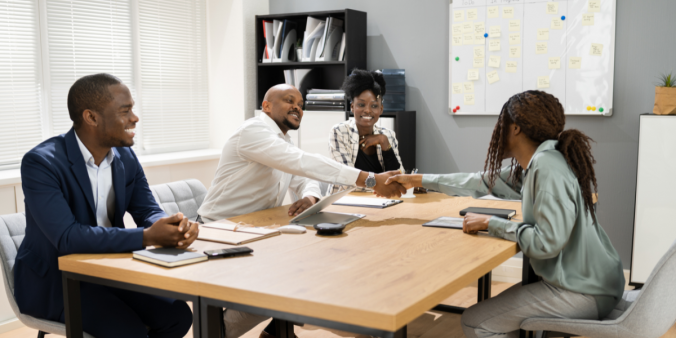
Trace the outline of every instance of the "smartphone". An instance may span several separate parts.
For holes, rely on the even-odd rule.
[[[235,248],[221,249],[213,250],[209,250],[203,251],[209,258],[228,257],[247,254],[254,252],[251,248],[247,247],[237,247]]]

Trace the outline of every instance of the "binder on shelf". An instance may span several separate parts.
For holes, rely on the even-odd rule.
[[[302,85],[303,81],[312,69],[288,69],[284,71],[285,83],[292,85],[299,89]]]
[[[328,61],[332,60],[331,58],[333,50],[336,44],[342,36],[342,31],[343,21],[337,18],[329,17],[327,20],[323,35],[320,40],[317,49],[315,59],[317,61]]]
[[[279,48],[278,53],[276,58],[273,58],[273,62],[287,62],[295,60],[295,54],[296,32],[296,22],[289,20],[284,20],[280,31],[281,35],[278,40],[279,42]]]
[[[344,55],[346,47],[346,37],[345,32],[343,32],[342,37],[339,55],[338,57],[338,61],[344,61]]]
[[[268,63],[272,62],[273,49],[274,43],[274,36],[273,21],[265,20],[263,22],[263,32],[266,43],[263,54],[262,59],[262,63]]]
[[[279,52],[281,45],[281,37],[283,26],[283,21],[279,20],[273,20],[273,50],[272,57],[273,61],[279,58]]]
[[[302,56],[300,61],[305,62],[311,62],[315,60],[316,49],[318,45],[323,32],[327,21],[308,16],[306,26],[306,30],[304,34],[302,50]]]

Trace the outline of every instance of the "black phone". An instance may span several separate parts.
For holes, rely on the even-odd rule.
[[[209,258],[228,257],[239,255],[249,254],[253,252],[252,248],[246,247],[238,247],[234,248],[210,250],[203,251]]]

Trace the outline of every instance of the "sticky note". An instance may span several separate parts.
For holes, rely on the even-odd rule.
[[[462,89],[464,93],[474,93],[474,83],[472,82],[466,82],[462,84]]]
[[[493,84],[499,81],[499,75],[497,71],[493,71],[486,74],[486,76],[489,83],[489,84]]]
[[[500,51],[501,49],[501,44],[499,39],[490,39],[489,42],[489,51]]]
[[[603,44],[591,43],[590,55],[597,56],[602,56],[603,46]]]
[[[508,73],[517,73],[517,61],[507,61],[506,63],[506,67],[505,72]]]
[[[521,56],[521,46],[510,46],[509,49],[509,57],[512,58],[520,58]]]
[[[520,33],[510,33],[509,36],[509,44],[512,45],[520,45],[521,43],[521,37]]]
[[[554,15],[558,13],[559,5],[557,2],[548,2],[546,5],[546,13],[549,14],[554,14]]]
[[[537,88],[540,89],[545,88],[549,88],[550,86],[550,80],[549,76],[539,76],[537,80]]]
[[[560,69],[561,67],[561,62],[560,57],[550,57],[549,59],[548,66],[549,64],[549,69]]]
[[[455,46],[461,46],[463,41],[463,40],[462,36],[453,36],[452,39],[452,45]]]
[[[468,9],[466,13],[466,18],[468,21],[477,20],[478,18],[478,11],[475,7],[474,9]]]
[[[489,57],[489,61],[488,66],[494,68],[498,68],[500,67],[501,57],[497,55],[492,55]]]
[[[481,46],[483,47],[473,47],[474,57],[478,57],[483,58],[485,57],[485,47]]]
[[[583,13],[582,16],[582,25],[585,26],[593,26],[594,24],[594,13]]]
[[[483,57],[474,57],[473,62],[473,68],[481,68],[485,67],[485,58]]]
[[[559,18],[561,17],[553,17],[551,23],[551,29],[555,30],[559,30],[563,29],[563,21]]]
[[[497,6],[492,6],[487,8],[487,17],[490,18],[498,18],[499,16],[499,7]]]
[[[463,25],[461,24],[453,24],[452,27],[452,36],[459,36],[463,34]]]
[[[548,50],[548,47],[547,42],[537,42],[536,45],[536,54],[547,54]]]
[[[582,58],[580,57],[570,57],[569,60],[568,68],[571,69],[581,69],[581,64]]]
[[[465,34],[469,33],[473,33],[474,27],[473,23],[469,22],[465,22],[467,23],[462,24],[463,29],[462,29]]]
[[[521,29],[521,21],[519,20],[510,20],[509,23],[509,31],[520,31]]]
[[[473,34],[465,34],[463,37],[463,44],[466,45],[473,45],[475,41],[475,38]]]
[[[491,26],[489,29],[489,37],[494,38],[499,38],[501,35],[501,27],[499,26]]]
[[[510,19],[514,17],[514,8],[512,7],[502,7],[502,18],[510,18]]]
[[[600,12],[601,8],[601,0],[588,0],[588,12]]]
[[[471,81],[475,81],[479,80],[479,71],[476,69],[469,69],[468,72],[468,80]]]
[[[464,94],[464,105],[474,105],[475,103],[475,101],[474,94]]]
[[[475,36],[475,44],[480,45],[485,45],[485,38],[483,34],[478,34],[476,35]]]
[[[537,40],[543,41],[544,40],[549,40],[549,29],[547,28],[541,28],[537,29]]]
[[[462,94],[463,92],[463,84],[461,83],[453,83],[452,88],[452,94]]]
[[[453,17],[454,22],[459,22],[464,21],[465,16],[464,11],[465,10],[454,10]]]
[[[483,22],[478,22],[474,24],[475,30],[475,34],[481,34],[483,35],[486,31],[485,27],[485,23]]]

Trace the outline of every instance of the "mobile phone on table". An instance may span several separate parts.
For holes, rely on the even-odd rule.
[[[211,250],[207,250],[203,252],[210,258],[230,257],[233,256],[249,254],[253,252],[252,248],[246,247],[238,247],[234,248],[221,249]]]

